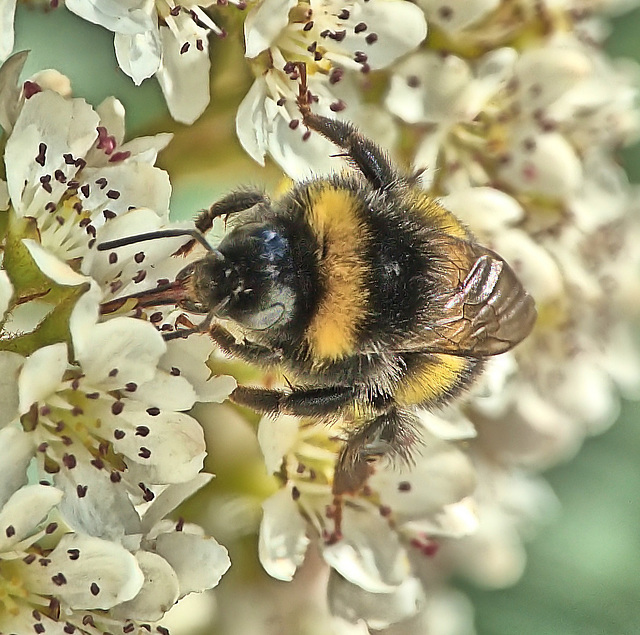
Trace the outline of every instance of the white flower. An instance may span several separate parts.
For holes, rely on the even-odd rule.
[[[446,193],[468,186],[484,186],[497,183],[508,192],[554,197],[572,196],[579,192],[584,176],[582,156],[593,142],[611,146],[634,139],[640,127],[637,115],[631,108],[635,91],[632,85],[634,74],[628,66],[613,67],[602,55],[569,36],[557,35],[543,47],[526,49],[518,55],[514,49],[495,49],[471,63],[458,56],[426,52],[417,53],[399,64],[386,99],[388,108],[407,122],[431,124],[416,153],[415,165],[430,169],[424,182]]]
[[[193,123],[203,112],[209,101],[209,74],[210,66],[208,37],[211,32],[221,37],[225,33],[202,9],[216,3],[211,0],[176,2],[169,0],[134,0],[124,3],[105,3],[99,0],[66,0],[66,7],[84,19],[113,31],[116,56],[120,67],[138,85],[145,79],[156,74],[171,114],[177,120],[184,123]],[[235,2],[241,8],[245,5],[240,2]]]
[[[484,392],[499,365],[492,364],[469,400],[469,418],[478,429],[479,439],[506,463],[540,469],[576,452],[585,436],[607,428],[618,413],[617,381],[625,374],[623,389],[633,391],[640,383],[638,348],[630,345],[624,358],[624,373],[614,371],[613,356],[619,354],[621,341],[629,342],[630,305],[623,297],[629,289],[627,270],[637,261],[632,245],[638,228],[631,214],[633,193],[611,154],[613,148],[638,134],[638,115],[631,105],[637,92],[634,70],[628,65],[612,64],[599,51],[569,34],[555,34],[539,45],[521,49],[499,48],[468,61],[461,55],[447,55],[426,51],[414,54],[399,64],[386,99],[387,106],[407,122],[424,124],[426,132],[416,151],[416,164],[428,168],[421,178],[423,186],[441,195],[440,201],[466,223],[481,243],[495,250],[512,265],[527,290],[534,296],[540,317],[532,336],[510,354],[509,379],[488,397]]]
[[[133,555],[119,545],[95,537],[58,531],[58,525],[49,515],[63,497],[61,490],[45,485],[24,485],[26,461],[31,453],[28,445],[21,442],[25,435],[13,428],[0,429],[0,447],[12,450],[2,454],[3,486],[0,496],[0,629],[3,633],[62,632],[59,628],[80,628],[89,616],[98,624],[103,621],[114,626],[116,621],[103,612],[135,597],[143,586],[143,575]],[[125,628],[130,620],[119,621],[119,628]]]
[[[86,257],[94,244],[97,230],[114,218],[133,207],[144,206],[154,210],[158,218],[167,218],[170,187],[167,174],[153,165],[158,152],[170,139],[170,135],[161,135],[124,142],[124,110],[118,100],[108,99],[95,110],[82,99],[70,99],[35,85],[29,93],[17,91],[4,105],[5,118],[10,127],[4,155],[8,200],[4,207],[9,206],[16,220],[10,224],[4,263],[6,268],[19,268],[21,255],[18,245],[20,238],[29,235],[62,261],[69,262]],[[14,75],[24,61],[24,56],[14,56],[2,70],[9,86],[15,83]],[[90,274],[90,268],[81,263],[80,267]],[[36,224],[27,230],[30,222]]]
[[[288,59],[302,59],[312,67],[335,67],[366,71],[385,67],[418,45],[426,36],[426,24],[422,12],[409,2],[389,0],[350,0],[346,3],[312,0],[308,3],[297,3],[291,0],[262,0],[249,13],[245,21],[245,35],[246,57],[253,58],[272,46],[279,48]]]
[[[330,156],[335,152],[335,146],[319,135],[304,130],[296,101],[298,89],[298,74],[294,67],[289,66],[278,50],[273,52],[274,65],[258,76],[241,103],[236,114],[236,128],[239,140],[249,155],[263,166],[267,152],[294,179],[308,178],[313,174],[330,172],[337,162]],[[325,76],[313,75],[308,78],[308,87],[319,100],[314,106],[315,112],[329,116],[339,103],[331,91]]]
[[[292,178],[304,178],[313,173],[328,173],[336,164],[330,159],[336,148],[320,136],[304,129],[300,124],[300,115],[296,101],[299,89],[298,69],[291,62],[304,62],[307,70],[308,87],[313,97],[313,112],[327,116],[338,114],[357,120],[361,100],[357,90],[339,88],[339,84],[351,85],[356,81],[354,75],[386,67],[415,47],[425,38],[427,29],[422,12],[409,2],[382,0],[351,0],[346,3],[325,2],[297,3],[290,1],[263,0],[251,9],[245,22],[245,40],[246,56],[254,59],[255,81],[238,109],[236,124],[238,136],[245,150],[259,163],[264,164],[264,156],[268,152]]]
[[[469,599],[463,593],[441,585],[428,589],[423,607],[415,616],[396,624],[391,625],[384,631],[385,635],[477,635],[473,624],[474,612],[473,607]]]
[[[48,474],[67,495],[60,505],[70,525],[93,535],[112,537],[128,533],[136,523],[132,501],[153,500],[153,484],[179,483],[193,479],[202,467],[205,450],[202,429],[196,421],[182,412],[194,404],[195,392],[185,378],[157,368],[167,348],[155,327],[143,321],[120,316],[97,325],[99,291],[95,288],[79,299],[69,319],[74,358],[69,360],[67,347],[63,342],[38,349],[23,362],[13,386],[18,398],[18,416],[30,439],[43,478]]]
[[[359,617],[378,628],[414,614],[421,604],[422,592],[412,574],[411,557],[432,556],[437,549],[436,536],[464,535],[476,529],[474,515],[464,499],[473,492],[475,481],[471,466],[464,454],[452,445],[424,432],[425,442],[415,467],[378,465],[360,493],[335,498],[331,486],[339,447],[325,426],[302,424],[292,417],[281,417],[276,420],[262,419],[258,435],[268,470],[284,479],[284,486],[263,503],[263,518],[260,528],[259,556],[266,571],[278,579],[290,580],[302,562],[311,540],[319,546],[323,558],[336,573],[329,587],[330,601],[339,615],[350,620]],[[421,485],[425,482],[431,483],[427,489]]]
[[[0,493],[0,604],[5,610],[0,612],[0,629],[4,632],[25,633],[45,627],[42,632],[62,632],[57,629],[77,627],[81,633],[88,625],[110,632],[134,632],[135,621],[156,621],[180,598],[192,592],[200,592],[216,585],[230,564],[226,550],[195,525],[161,519],[211,479],[210,475],[201,474],[189,482],[166,487],[155,500],[137,511],[135,532],[122,536],[121,542],[79,533],[65,533],[69,528],[60,524],[65,496],[61,490],[47,485],[26,485],[27,464],[31,460],[32,450],[27,434],[14,427],[0,429],[0,463],[4,475]]]

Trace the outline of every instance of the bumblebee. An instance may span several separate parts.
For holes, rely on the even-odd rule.
[[[509,350],[530,333],[537,315],[534,304],[511,268],[499,255],[477,243],[462,223],[415,184],[415,180],[394,168],[383,151],[348,123],[313,114],[303,110],[303,124],[332,141],[348,159],[353,169],[337,175],[296,183],[287,194],[273,201],[259,191],[247,189],[232,192],[198,215],[194,230],[166,230],[99,244],[101,251],[162,236],[191,235],[186,252],[196,240],[208,250],[206,256],[184,267],[172,283],[132,296],[140,307],[172,303],[188,312],[207,315],[201,324],[164,334],[169,339],[206,331],[225,353],[265,369],[279,367],[292,382],[287,390],[239,386],[230,397],[233,402],[270,415],[285,413],[330,422],[343,419],[349,429],[335,471],[334,494],[353,492],[363,485],[375,459],[385,455],[409,461],[420,436],[415,409],[445,405],[468,386],[481,370],[483,359]],[[228,217],[231,229],[216,249],[203,238],[217,217]],[[229,319],[246,336],[239,342],[222,324]]]

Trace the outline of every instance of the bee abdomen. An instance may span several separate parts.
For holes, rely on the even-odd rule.
[[[404,356],[407,363],[407,370],[394,395],[395,401],[401,406],[407,407],[416,406],[430,407],[444,404],[457,395],[469,385],[481,370],[482,361],[477,358],[444,354],[412,353]]]

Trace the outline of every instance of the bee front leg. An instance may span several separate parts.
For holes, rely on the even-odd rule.
[[[248,210],[261,203],[268,204],[269,200],[267,196],[262,192],[257,190],[238,190],[229,193],[208,208],[201,211],[196,218],[195,225],[198,230],[204,235],[212,228],[214,220],[219,217],[226,216]],[[174,255],[185,255],[190,252],[196,242],[192,240],[180,248]]]
[[[208,332],[210,336],[224,353],[242,360],[259,366],[263,368],[269,368],[279,365],[282,361],[283,357],[281,352],[247,340],[241,342],[237,342],[234,336],[222,326],[218,324],[214,324],[210,327]]]
[[[222,216],[228,216],[240,212],[245,211],[261,203],[265,204],[269,202],[268,198],[263,192],[256,190],[238,190],[229,193],[215,203],[209,208],[201,211],[196,220],[195,224],[198,230],[204,233],[208,232],[212,227],[215,219]]]

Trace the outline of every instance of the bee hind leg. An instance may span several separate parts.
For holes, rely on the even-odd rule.
[[[374,465],[380,458],[411,464],[413,460],[413,451],[421,441],[418,422],[412,413],[394,406],[387,411],[370,420],[366,421],[349,434],[338,460],[334,476],[333,493],[337,496],[348,493],[354,493],[360,490],[374,470]]]

